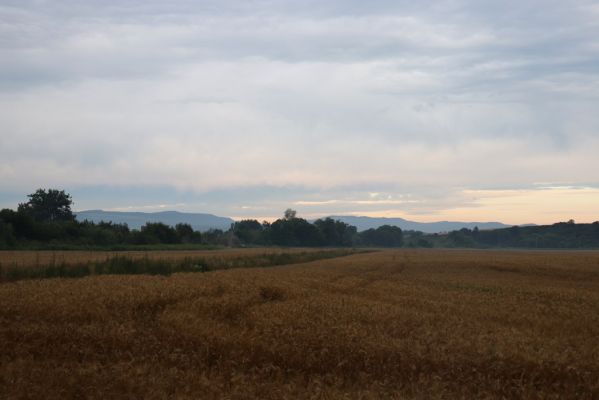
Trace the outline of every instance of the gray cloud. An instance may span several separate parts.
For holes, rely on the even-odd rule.
[[[385,192],[394,199],[410,195],[419,202],[389,203],[415,214],[471,203],[462,190],[492,186],[529,187],[536,182],[563,182],[575,185],[595,181],[599,140],[599,10],[593,1],[423,1],[326,2],[256,1],[107,1],[100,3],[77,1],[31,1],[4,1],[0,8],[0,163],[0,179],[7,191],[25,191],[37,186],[134,185],[163,185],[199,193],[245,187],[296,187],[286,202],[321,201],[320,211],[337,207],[349,212],[375,192]],[[268,202],[267,194],[247,208]]]

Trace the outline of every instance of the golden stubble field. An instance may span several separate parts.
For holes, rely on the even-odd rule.
[[[52,279],[0,284],[0,397],[40,399],[88,398],[289,399],[295,398],[350,399],[476,399],[549,398],[599,399],[599,252],[519,252],[427,250],[390,250],[282,267],[224,270],[207,273],[176,274],[169,276],[95,276],[78,279]]]

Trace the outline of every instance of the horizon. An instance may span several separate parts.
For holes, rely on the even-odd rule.
[[[472,0],[430,1],[318,2],[209,0],[204,2],[139,0],[101,2],[10,0],[0,6],[0,148],[0,208],[13,208],[37,188],[59,188],[73,195],[74,208],[149,212],[169,209],[229,216],[234,219],[274,220],[288,207],[307,219],[336,215],[402,218],[412,221],[501,222],[508,225],[549,224],[572,219],[582,224],[599,220],[599,112],[599,6],[592,0],[479,2]]]
[[[316,217],[306,217],[300,214],[297,215],[298,218],[303,218],[309,220],[315,220],[321,218],[336,218],[340,217],[344,218],[348,217],[380,219],[401,219],[407,222],[426,223],[438,223],[451,222],[471,224],[473,223],[490,224],[494,223],[514,226],[541,225],[545,224],[524,223],[516,224],[510,224],[497,220],[474,220],[470,221],[454,220],[419,220],[400,217],[375,217],[364,215],[359,215],[337,214],[333,213]],[[171,209],[162,209],[155,211],[125,210],[87,209],[81,210],[73,210],[73,214],[88,212],[124,213],[141,213],[145,214],[164,213],[196,214],[213,216],[225,218],[229,218],[236,222],[249,219],[261,222],[272,222],[284,216],[270,217],[251,217],[253,216],[236,218],[229,216],[203,212],[190,212]],[[566,221],[556,221],[552,223],[568,222]],[[585,222],[574,221],[577,223],[587,223]]]

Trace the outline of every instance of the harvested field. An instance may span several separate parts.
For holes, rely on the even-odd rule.
[[[223,399],[340,398],[472,399],[551,398],[593,399],[599,397],[599,252],[524,252],[424,250],[389,250],[274,268],[231,269],[200,274],[180,273],[169,276],[95,276],[78,279],[30,280],[0,284],[0,398],[155,398]]]

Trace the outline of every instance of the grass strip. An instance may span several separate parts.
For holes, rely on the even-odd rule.
[[[308,262],[345,256],[370,251],[366,250],[342,249],[316,251],[271,253],[230,257],[190,257],[179,260],[168,260],[154,259],[147,257],[134,259],[126,256],[115,256],[103,261],[94,261],[72,264],[52,262],[48,265],[27,267],[17,266],[0,266],[0,282],[11,282],[28,279],[67,278],[78,278],[93,275],[136,275],[140,274],[168,276],[173,273],[184,272],[207,272],[220,269],[241,268],[270,267]]]

